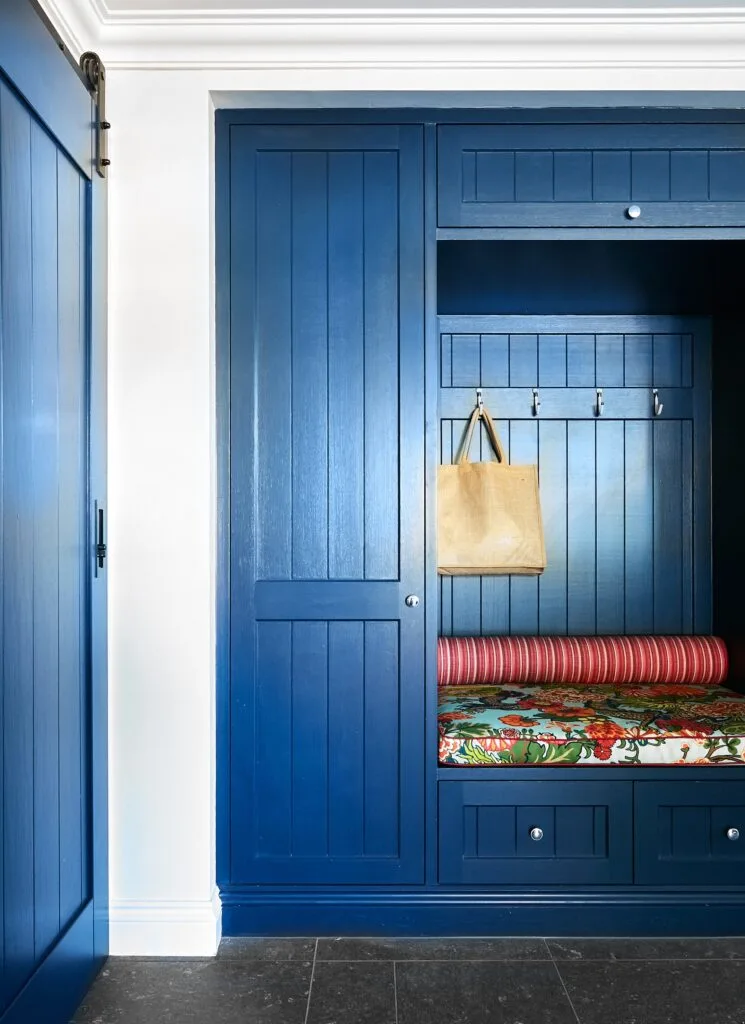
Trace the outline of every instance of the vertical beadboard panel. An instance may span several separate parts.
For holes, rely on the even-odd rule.
[[[522,576],[510,576],[510,633],[532,635],[537,634],[539,625],[538,590],[538,581],[536,577]],[[510,455],[512,464],[538,464],[538,423],[530,421],[513,421],[511,425],[510,438]]]
[[[292,856],[297,857],[328,857],[328,789],[330,752],[328,719],[329,715],[328,622],[300,622],[292,623],[292,748],[293,752],[292,805]]]
[[[631,155],[629,151],[619,150],[594,150],[593,155],[593,200],[597,202],[618,201],[624,201],[631,198]]]
[[[631,191],[632,198],[638,202],[649,201],[668,201],[670,197],[670,150],[638,150],[632,152],[631,163],[632,186]]]
[[[360,580],[364,578],[364,325],[363,321],[364,265],[362,222],[362,155],[358,153],[333,153],[328,156],[328,577],[333,580]]]
[[[681,481],[682,467],[681,422],[661,419],[654,423],[653,431],[654,441],[654,631],[660,633],[679,633],[682,628],[683,567],[681,557],[683,542],[683,511]]]
[[[539,619],[539,632],[545,635],[566,634],[568,627],[567,607],[568,603],[567,548],[568,493],[567,430],[567,421],[546,421],[539,424],[539,465],[542,511],[546,548],[552,554],[545,571],[538,581]]]
[[[82,803],[85,798],[85,783],[80,754],[82,739],[80,708],[81,670],[87,656],[81,642],[81,592],[83,585],[85,469],[83,457],[84,445],[84,347],[85,315],[80,303],[81,265],[79,257],[81,242],[79,173],[61,156],[58,168],[59,196],[59,342],[60,364],[59,397],[60,444],[59,487],[59,580],[60,762],[60,841],[62,857],[60,878],[61,922],[66,924],[79,908],[85,888],[81,870],[83,840]]]
[[[479,334],[453,334],[452,339],[452,364],[451,378],[453,387],[475,387],[481,385],[481,340]]]
[[[328,701],[328,745],[334,756],[329,758],[328,775],[329,853],[332,857],[357,857],[364,848],[365,822],[365,782],[363,753],[365,745],[365,685],[364,622],[330,622],[328,646],[329,670]]]
[[[399,713],[399,623],[380,621],[365,623],[364,650],[364,719],[365,735],[364,752],[364,854],[373,857],[395,857],[399,855],[401,822],[398,795],[400,784],[400,730],[402,725]],[[407,730],[411,723],[405,722]]]
[[[567,630],[570,635],[591,635],[596,633],[596,502],[595,469],[596,459],[595,442],[595,422],[576,421],[567,423]]]
[[[592,155],[589,151],[567,150],[554,152],[554,200],[558,202],[590,202],[592,198]]]
[[[32,467],[34,498],[34,757],[35,948],[39,958],[59,935],[60,915],[59,708],[59,639],[58,635],[59,567],[57,552],[59,543],[58,363],[57,225],[58,221],[57,184],[57,149],[49,137],[36,125],[32,130],[32,234],[33,256],[33,401],[35,410]]]
[[[361,153],[330,153],[328,159],[328,313],[329,331],[328,354],[328,423],[329,579],[364,579],[365,485],[363,452],[365,432],[364,343],[363,160]]]
[[[509,337],[505,334],[487,334],[480,336],[481,346],[481,384],[486,387],[509,387]]]
[[[257,856],[264,858],[291,856],[293,847],[293,823],[292,819],[294,767],[293,728],[293,630],[291,622],[258,622],[255,627],[256,681],[253,695],[254,705],[254,728],[251,736],[254,783],[250,803],[241,809],[250,824]]]
[[[624,567],[624,423],[619,421],[599,420],[596,425],[596,559],[597,633],[617,634],[625,632]]]
[[[626,632],[630,634],[645,634],[654,632],[654,524],[654,511],[653,426],[651,421],[630,421],[625,424],[625,464],[624,479],[625,501],[625,541],[624,545],[625,607]]]
[[[328,306],[327,279],[327,156],[323,153],[293,153],[292,158],[292,378],[294,385],[292,392],[292,488],[293,579],[319,579],[328,577]]]
[[[541,334],[538,340],[538,374],[537,383],[542,387],[565,387],[567,383],[567,339],[565,334]]]
[[[399,288],[398,165],[396,154],[388,152],[366,152],[364,156],[364,249],[365,283],[364,287],[365,371],[365,441],[364,458],[366,487],[371,499],[365,503],[365,579],[395,580],[399,573],[399,458],[397,425],[399,421],[399,334],[397,297]]]
[[[694,489],[697,475],[703,468],[695,466],[694,452],[693,425],[691,421],[681,421],[681,608],[681,633],[694,633],[695,593],[694,581],[695,571],[694,530]]]
[[[286,272],[292,261],[292,154],[284,153],[261,153],[256,160],[256,194],[255,211],[256,251],[262,254],[255,264],[255,319],[258,350],[256,362],[257,369],[256,408],[258,448],[256,463],[256,505],[261,508],[273,507],[291,510],[289,515],[257,516],[247,508],[244,514],[254,522],[257,550],[257,571],[260,578],[292,579],[293,539],[293,488],[292,404],[296,387],[292,370],[292,279]],[[239,424],[236,410],[233,414],[233,429]]]
[[[34,553],[33,493],[30,469],[33,453],[32,418],[33,287],[31,193],[31,123],[28,114],[11,92],[0,85],[0,216],[2,255],[2,326],[3,338],[2,391],[3,560],[2,564],[3,608],[3,735],[4,789],[2,794],[4,835],[3,852],[4,877],[5,989],[10,998],[18,992],[33,970],[35,960],[34,835],[33,780],[34,756],[33,683],[34,670],[33,577]],[[72,749],[79,755],[79,741]]]
[[[538,342],[537,335],[521,334],[519,335],[511,335],[509,341],[509,387],[534,387],[538,378]]]
[[[508,634],[510,630],[510,578],[506,576],[483,576],[481,580],[481,632],[485,635],[497,635]],[[511,462],[511,425],[509,421],[496,419],[495,423],[507,460]]]
[[[595,353],[595,335],[571,334],[567,336],[567,387],[593,387],[596,382]]]

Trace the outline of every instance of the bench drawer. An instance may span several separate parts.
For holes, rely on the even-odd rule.
[[[606,884],[631,882],[632,869],[632,792],[630,783],[556,782],[447,781],[439,783],[439,881],[444,884],[532,884]]]
[[[563,124],[555,125],[449,125],[438,128],[438,222],[440,227],[484,227],[645,228],[711,226],[741,226],[745,224],[745,125],[621,124]]]
[[[635,881],[641,885],[745,886],[745,782],[694,782],[635,783]]]

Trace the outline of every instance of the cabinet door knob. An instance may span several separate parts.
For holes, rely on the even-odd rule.
[[[631,204],[627,209],[626,214],[629,219],[636,219],[640,217],[642,212],[640,206],[635,204]]]
[[[544,831],[539,827],[535,827],[530,830],[530,838],[534,841],[539,841],[543,839],[544,835]]]
[[[740,832],[738,828],[733,827],[726,830],[726,835],[729,841],[737,841],[740,837]]]
[[[420,604],[420,598],[416,595],[412,594],[405,597],[405,602],[406,606],[411,608],[416,607]]]

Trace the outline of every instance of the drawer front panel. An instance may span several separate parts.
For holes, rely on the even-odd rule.
[[[745,782],[635,783],[635,879],[638,884],[745,886]]]
[[[441,227],[627,227],[745,226],[745,125],[626,125],[442,126],[439,130],[438,165],[438,222]]]
[[[445,781],[439,785],[439,881],[444,884],[598,884],[631,882],[631,785],[627,783],[589,783],[469,782]]]

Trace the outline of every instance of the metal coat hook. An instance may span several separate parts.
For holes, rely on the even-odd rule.
[[[659,397],[658,389],[654,388],[653,391],[653,406],[654,416],[659,416],[662,414],[664,406]]]
[[[476,388],[476,395],[477,405],[479,412],[480,418],[483,414],[484,409],[484,405],[481,388]]]
[[[540,412],[541,404],[539,397],[539,392],[538,388],[532,388],[532,412],[534,416],[538,416]]]
[[[603,412],[604,405],[603,390],[602,388],[596,388],[596,402],[595,415],[599,417],[602,416]]]

